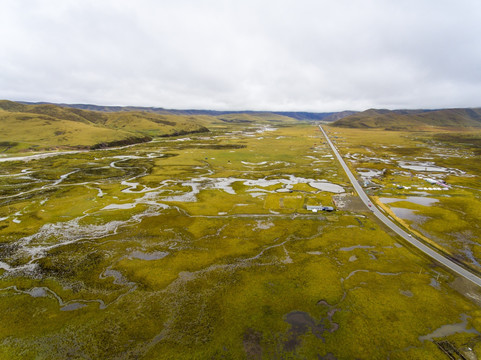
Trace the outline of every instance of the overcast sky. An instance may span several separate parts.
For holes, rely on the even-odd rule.
[[[172,0],[1,0],[0,8],[0,98],[14,100],[149,106],[185,109],[254,110],[338,111],[347,109],[362,110],[369,108],[433,108],[481,106],[481,0]]]

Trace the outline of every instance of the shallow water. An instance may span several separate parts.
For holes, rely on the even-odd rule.
[[[434,198],[426,197],[409,196],[404,199],[402,198],[391,198],[383,197],[379,198],[379,202],[380,201],[384,204],[389,204],[395,202],[400,202],[404,201],[409,202],[420,205],[426,206],[430,206],[435,203],[439,202],[439,200]]]
[[[19,161],[23,161],[27,162],[32,160],[36,160],[43,159],[50,157],[57,156],[86,152],[88,151],[84,151],[78,150],[80,151],[67,151],[61,152],[43,153],[31,155],[12,157],[0,157],[0,162]]]
[[[431,341],[436,338],[440,338],[455,334],[456,333],[472,333],[480,335],[480,334],[477,330],[473,328],[467,329],[467,320],[469,317],[465,314],[461,314],[460,318],[462,322],[453,324],[446,324],[435,330],[432,333],[419,337],[419,341],[423,341],[427,340]]]
[[[423,216],[419,215],[416,215],[415,210],[408,209],[404,208],[394,207],[389,208],[391,209],[396,216],[400,218],[405,220],[409,220],[415,222],[420,223],[424,222],[427,218]]]
[[[110,204],[103,208],[101,209],[104,210],[112,210],[127,209],[131,209],[138,205],[136,204],[138,203],[128,203],[124,204]]]
[[[72,311],[77,310],[81,308],[86,307],[87,305],[83,303],[71,303],[69,304],[64,306],[60,308],[60,311]]]
[[[434,163],[430,162],[408,162],[400,161],[399,164],[400,167],[405,169],[417,171],[434,172],[448,172],[448,169],[444,167],[436,166]]]
[[[310,182],[307,184],[312,187],[322,191],[325,191],[333,193],[343,193],[345,189],[341,186],[336,184],[325,182]]]
[[[390,311],[405,314],[396,324],[404,335],[415,326],[423,333],[431,333],[433,320],[443,318],[444,323],[456,322],[459,313],[475,311],[457,295],[453,297],[443,277],[436,284],[441,292],[428,285],[433,274],[416,277],[420,264],[428,270],[430,266],[384,234],[368,216],[362,216],[362,226],[345,213],[317,217],[301,209],[295,216],[275,211],[268,201],[286,196],[273,194],[278,189],[291,190],[305,199],[329,201],[333,194],[344,192],[345,179],[330,159],[332,155],[319,152],[319,164],[313,167],[309,143],[296,159],[291,153],[292,140],[275,139],[276,149],[286,154],[256,156],[257,145],[276,137],[266,133],[263,139],[239,138],[248,145],[245,158],[229,152],[200,149],[181,150],[182,140],[161,144],[180,157],[160,159],[153,144],[140,145],[141,151],[97,152],[34,163],[16,165],[8,162],[13,176],[0,179],[14,186],[19,174],[46,187],[5,200],[2,214],[6,246],[1,247],[0,272],[3,322],[13,334],[2,338],[0,352],[10,348],[17,353],[36,352],[44,359],[57,352],[58,358],[89,357],[176,358],[176,354],[186,354],[199,358],[250,358],[245,353],[245,328],[258,335],[262,356],[285,357],[285,339],[290,339],[294,350],[306,358],[327,358],[327,346],[339,358],[384,357],[396,350],[397,343],[389,341],[389,321],[373,340],[370,325],[364,317],[385,318],[387,303]],[[416,299],[416,315],[405,298],[422,288],[425,296]],[[439,308],[446,300],[454,304],[447,315]],[[286,171],[297,175],[283,174],[284,158],[292,164]],[[230,167],[217,164],[230,156]],[[322,180],[323,176],[331,180],[338,176],[340,184]],[[344,308],[335,322],[331,321],[332,315]],[[205,157],[218,159],[206,164]],[[165,205],[169,200],[183,203]],[[14,217],[22,221],[20,225],[13,222]],[[17,283],[16,292],[8,287]],[[190,165],[181,164],[186,158]],[[334,333],[339,327],[345,331]],[[400,339],[405,343],[414,339]]]
[[[356,171],[361,177],[368,178],[376,177],[381,175],[382,173],[382,171],[374,169],[370,169],[358,168]]]

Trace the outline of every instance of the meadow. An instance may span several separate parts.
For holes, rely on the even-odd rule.
[[[481,228],[479,224],[481,217],[481,191],[479,180],[481,169],[479,165],[481,131],[477,129],[451,130],[433,128],[428,131],[414,131],[406,132],[375,130],[331,129],[336,135],[338,144],[349,161],[351,168],[357,172],[360,179],[369,190],[379,206],[398,221],[412,230],[421,238],[476,271],[481,271]]]
[[[255,118],[246,123],[230,118],[209,123],[210,132],[163,138],[127,147],[63,153],[22,159],[0,159],[0,359],[366,359],[447,359],[443,349],[452,348],[470,359],[481,355],[481,291],[419,254],[374,219],[369,210],[359,204],[347,178],[332,155],[316,125],[278,118],[270,120]],[[442,178],[452,189],[444,191],[424,190],[436,203],[432,206],[404,203],[410,195],[398,186],[425,186],[426,181],[404,173],[386,160],[421,161],[425,147],[433,153],[446,144],[425,134],[378,133],[332,128],[328,131],[354,167],[383,171],[383,176],[373,177],[371,194],[380,200],[385,197],[401,199],[384,205],[408,209],[434,219],[418,224],[403,220],[422,236],[449,241],[462,232],[474,243],[479,229],[471,223],[477,218],[479,195],[474,177],[476,155],[462,163],[455,157],[436,158],[433,165],[459,171]],[[334,206],[336,211],[315,213],[307,210],[306,205]],[[443,218],[448,219],[449,232],[436,228]],[[460,254],[456,242],[450,247],[438,242],[453,254]],[[458,154],[472,150],[446,147],[446,151]],[[472,246],[473,258],[477,258],[476,246]]]

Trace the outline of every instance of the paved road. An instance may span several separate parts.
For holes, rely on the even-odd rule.
[[[319,127],[337,158],[350,180],[354,188],[359,195],[361,199],[373,212],[381,221],[396,233],[417,248],[433,259],[440,263],[454,272],[481,287],[481,278],[452,261],[424,244],[418,240],[412,237],[412,235],[402,229],[383,214],[371,201],[355,177],[350,170],[322,127],[319,124]]]

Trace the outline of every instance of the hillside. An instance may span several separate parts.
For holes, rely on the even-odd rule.
[[[451,128],[481,127],[481,108],[467,108],[463,109],[422,110],[383,110],[371,109],[345,117],[335,122],[331,125],[337,127],[356,128],[367,128],[391,130],[407,130],[414,129],[419,130],[436,127]]]
[[[115,146],[140,142],[150,141],[152,137],[161,137],[208,131],[209,130],[193,117],[176,115],[163,115],[145,112],[102,112],[63,107],[51,104],[29,105],[5,100],[0,102],[0,152],[16,152],[26,150],[39,150],[65,148],[93,148]]]
[[[244,117],[244,115],[261,116],[269,116],[278,115],[302,121],[317,121],[321,120],[330,121],[324,119],[338,113],[332,112],[324,112],[320,113],[316,112],[276,111],[249,111],[245,110],[241,111],[227,111],[205,110],[188,109],[184,110],[172,109],[167,109],[159,107],[115,106],[106,106],[87,104],[52,104],[62,107],[103,112],[120,112],[124,111],[147,112],[160,114],[164,114],[190,116],[210,116],[221,117],[225,115],[236,115]],[[46,104],[53,105],[49,103],[38,103],[22,102],[22,104],[31,105],[42,105]]]
[[[327,122],[333,122],[339,120],[348,116],[353,115],[359,113],[356,111],[352,111],[346,110],[348,111],[343,111],[334,113],[322,119],[322,121]]]

